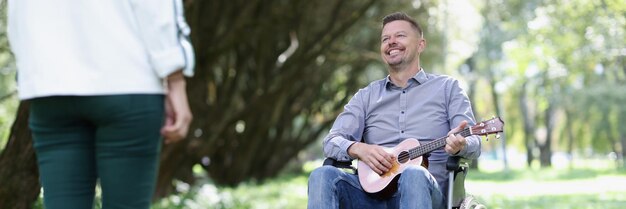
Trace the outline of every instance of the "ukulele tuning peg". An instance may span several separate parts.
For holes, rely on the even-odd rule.
[[[501,135],[499,134],[497,134],[495,135],[496,139],[500,139]]]
[[[486,137],[485,135],[485,139],[488,143],[489,139],[489,135],[487,135]]]

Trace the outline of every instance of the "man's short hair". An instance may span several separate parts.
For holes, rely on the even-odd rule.
[[[423,32],[421,27],[420,26],[413,18],[406,14],[402,12],[395,12],[384,17],[382,21],[382,27],[383,27],[388,23],[399,20],[401,20],[409,22],[413,28],[417,31],[419,36],[423,38]]]

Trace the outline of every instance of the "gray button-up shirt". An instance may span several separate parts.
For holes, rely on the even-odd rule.
[[[464,91],[460,88],[457,80],[447,76],[424,73],[423,69],[410,79],[406,88],[398,87],[391,82],[389,77],[372,82],[366,87],[358,91],[344,108],[343,112],[337,117],[329,133],[324,139],[323,144],[324,154],[328,157],[343,161],[353,160],[346,151],[352,144],[359,141],[369,144],[376,144],[388,147],[393,147],[405,139],[410,138],[418,139],[421,144],[446,136],[451,129],[456,127],[464,120],[468,120],[468,126],[475,124],[470,102]],[[431,173],[441,182],[445,176],[445,164],[448,154],[441,148],[432,152],[429,158]],[[480,154],[480,138],[476,136],[468,136],[466,147],[457,154],[469,159],[476,159]]]

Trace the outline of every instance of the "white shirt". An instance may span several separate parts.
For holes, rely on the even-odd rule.
[[[18,87],[20,99],[62,95],[104,95],[127,94],[160,94],[164,92],[162,79],[173,72],[184,68],[184,75],[193,76],[193,51],[186,37],[190,31],[184,20],[181,0],[57,0],[8,0],[8,35],[11,47],[15,55],[18,72]]]

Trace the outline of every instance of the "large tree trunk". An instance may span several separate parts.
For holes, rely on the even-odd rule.
[[[624,159],[626,151],[626,129],[624,128],[617,128],[618,132],[619,132],[620,144],[621,152],[617,153],[618,155],[617,154],[618,161],[622,161],[619,165],[623,168],[625,168],[626,166],[626,159]],[[626,123],[626,110],[622,107],[619,112],[619,116],[617,122],[617,124],[622,124]]]
[[[618,159],[621,160],[621,166],[622,168],[626,168],[626,129],[622,127],[618,128],[620,136],[621,151],[618,156]],[[622,68],[623,72],[622,76],[615,76],[618,81],[617,83],[619,83],[623,84],[626,79],[626,61],[625,56],[620,56],[618,63],[621,63]],[[626,122],[626,108],[620,107],[619,108],[619,104],[618,103],[619,111],[618,124],[625,124]],[[625,99],[620,99],[622,100],[618,100],[622,104],[626,103]],[[622,78],[624,79],[619,79]]]
[[[536,143],[539,149],[539,158],[541,167],[551,167],[551,161],[552,151],[551,147],[552,141],[552,133],[554,126],[553,118],[554,116],[554,102],[552,101],[548,103],[548,107],[544,114],[544,122],[546,126],[545,140],[543,143],[537,142]]]
[[[527,164],[530,168],[534,159],[533,150],[535,148],[534,131],[535,130],[533,118],[530,112],[528,106],[527,89],[527,81],[522,84],[519,102],[521,114],[523,120],[524,130],[524,141],[526,146]]]
[[[620,151],[617,157],[619,163],[620,162],[622,163],[618,164],[623,168],[626,168],[626,160],[624,156],[624,153],[626,153],[626,134],[624,130],[620,130],[620,137],[621,153]],[[624,123],[620,123],[618,124],[622,124]]]
[[[496,114],[504,119],[503,110],[502,112],[501,107],[499,95],[496,91],[496,84],[495,77],[493,74],[494,70],[490,70],[490,76],[489,83],[490,83],[492,99]],[[509,167],[506,149],[506,134],[503,133],[499,135],[500,139],[501,148],[503,157],[504,170],[509,172]]]
[[[348,31],[378,0],[348,1],[295,1],[291,2],[251,0],[224,0],[220,1],[187,1],[187,19],[192,29],[192,38],[197,58],[196,75],[188,80],[187,88],[194,117],[187,140],[164,147],[158,181],[156,198],[165,196],[173,191],[172,180],[177,179],[190,183],[194,183],[193,165],[201,165],[213,182],[219,185],[233,186],[248,179],[262,180],[275,176],[308,145],[318,140],[323,131],[327,129],[352,93],[361,85],[358,77],[372,61],[362,61],[365,57],[355,53],[346,53],[345,46],[334,46]],[[347,80],[335,80],[338,66],[350,65]],[[353,36],[355,42],[348,46],[373,46],[365,40],[359,40]]]
[[[478,99],[476,92],[476,88],[478,81],[473,74],[477,73],[476,72],[475,69],[475,65],[474,56],[471,56],[471,57],[467,59],[465,63],[468,67],[470,76],[467,78],[469,83],[468,90],[468,96],[471,102],[471,107],[473,111],[474,115],[476,121],[480,121],[480,116],[478,115],[478,111],[476,107],[476,102]],[[477,164],[479,163],[478,159],[473,159],[470,165],[471,170],[472,169],[478,169],[479,165]]]
[[[573,158],[574,152],[573,154],[574,144],[575,138],[573,130],[573,120],[574,120],[572,111],[566,108],[565,111],[565,119],[566,124],[565,128],[567,139],[567,151],[569,158],[569,165],[570,169],[573,168],[574,162]]]
[[[606,109],[602,110],[602,121],[600,127],[603,127],[604,130],[600,129],[599,130],[605,134],[606,138],[609,142],[610,149],[617,155],[619,155],[621,147],[619,147],[619,145],[621,141],[621,139],[617,139],[615,138],[619,138],[614,135],[614,129],[619,129],[619,127],[615,127],[614,123],[611,123],[609,118],[609,114],[611,114],[609,109]],[[619,160],[617,157],[615,160],[616,165],[619,166]]]
[[[39,195],[40,190],[39,177],[35,153],[32,144],[32,136],[28,126],[29,105],[28,102],[22,102],[19,106],[16,118],[12,126],[7,145],[0,155],[0,191],[0,208],[15,209],[25,209],[32,208]]]

